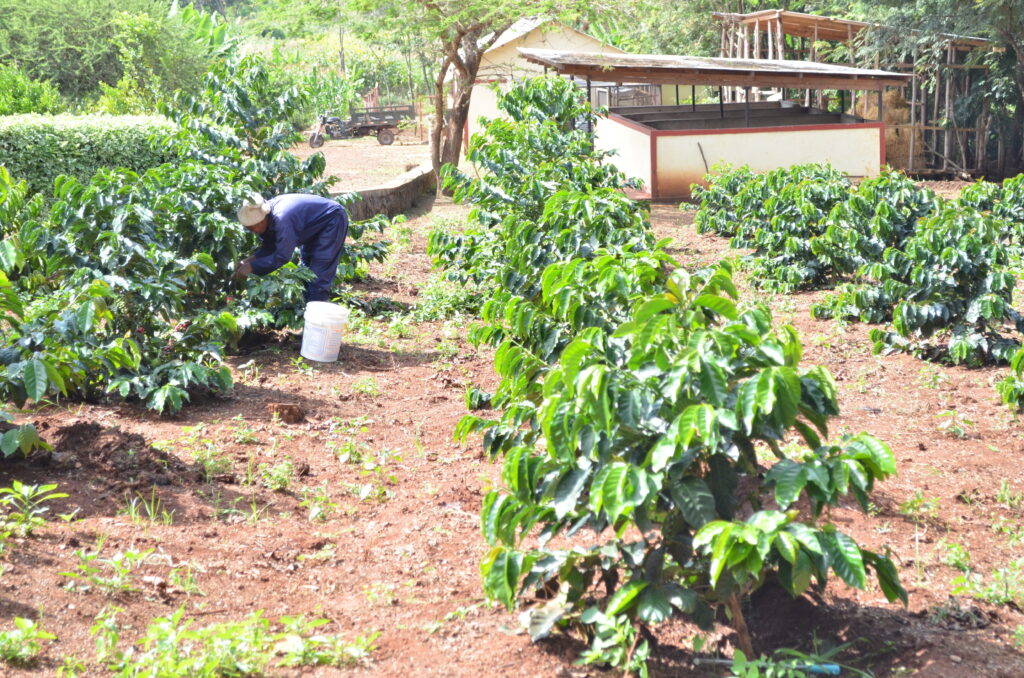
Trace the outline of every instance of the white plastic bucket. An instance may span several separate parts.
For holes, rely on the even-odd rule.
[[[350,313],[349,308],[328,302],[313,301],[307,303],[304,315],[305,322],[300,356],[311,360],[322,362],[333,362],[337,360],[340,350],[343,332],[346,326]]]

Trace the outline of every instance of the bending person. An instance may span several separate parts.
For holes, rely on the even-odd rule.
[[[301,247],[301,262],[314,271],[317,277],[306,285],[305,301],[325,301],[330,299],[332,287],[348,230],[349,222],[347,213],[343,206],[332,200],[311,194],[284,194],[267,201],[255,193],[236,213],[242,226],[261,237],[262,243],[255,253],[237,266],[234,278],[244,278],[252,274],[263,275],[271,273],[290,261],[296,247]]]

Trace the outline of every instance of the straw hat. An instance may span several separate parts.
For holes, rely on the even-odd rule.
[[[240,207],[237,212],[237,217],[240,224],[246,227],[253,226],[261,222],[270,212],[270,205],[265,201],[261,195],[255,193],[250,196],[249,200]]]

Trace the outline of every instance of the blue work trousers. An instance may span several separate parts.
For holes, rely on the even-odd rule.
[[[322,230],[315,239],[303,244],[301,250],[301,261],[318,276],[307,284],[305,294],[306,301],[327,301],[332,297],[331,292],[341,256],[344,250],[344,241],[347,235],[349,224],[347,212],[341,209],[334,224]]]

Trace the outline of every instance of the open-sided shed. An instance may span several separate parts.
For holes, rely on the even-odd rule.
[[[873,67],[910,74],[912,78],[905,96],[895,92],[886,102],[887,146],[890,164],[916,174],[945,174],[955,169],[978,176],[994,171],[1002,175],[1006,170],[1006,135],[998,135],[992,140],[993,104],[989,97],[972,96],[972,84],[984,79],[989,67],[982,54],[1000,49],[991,40],[975,37],[946,34],[935,36],[925,45],[926,34],[911,32],[920,46],[905,60],[891,56],[884,63],[879,52],[874,52]],[[878,24],[776,9],[741,14],[713,12],[712,17],[721,24],[721,57],[779,60],[787,59],[821,61],[823,55],[834,51],[821,49],[824,44],[843,45],[851,66],[856,66],[860,43],[883,38],[897,30]],[[851,113],[864,113],[873,107],[870,101],[858,101],[855,94],[843,103]],[[814,100],[820,109],[825,93],[808,91],[803,99],[807,106]],[[742,93],[726,88],[725,101],[738,100]],[[974,103],[965,107],[953,104],[966,99],[974,99]],[[880,38],[866,38],[873,30]],[[997,150],[995,158],[990,157],[990,150]]]
[[[883,89],[903,86],[910,76],[884,71],[799,61],[776,61],[657,55],[604,54],[534,49],[519,49],[526,60],[588,83],[602,81],[693,86],[738,87],[744,94],[742,102],[615,108],[599,121],[595,130],[597,147],[617,152],[613,162],[629,175],[644,180],[647,196],[656,199],[690,198],[690,184],[699,183],[714,164],[724,162],[761,171],[808,162],[827,162],[852,176],[875,176],[885,161],[884,124],[881,119],[870,121],[843,113],[834,113],[784,100],[755,102],[750,94],[751,88],[865,90],[877,92],[880,113]]]

